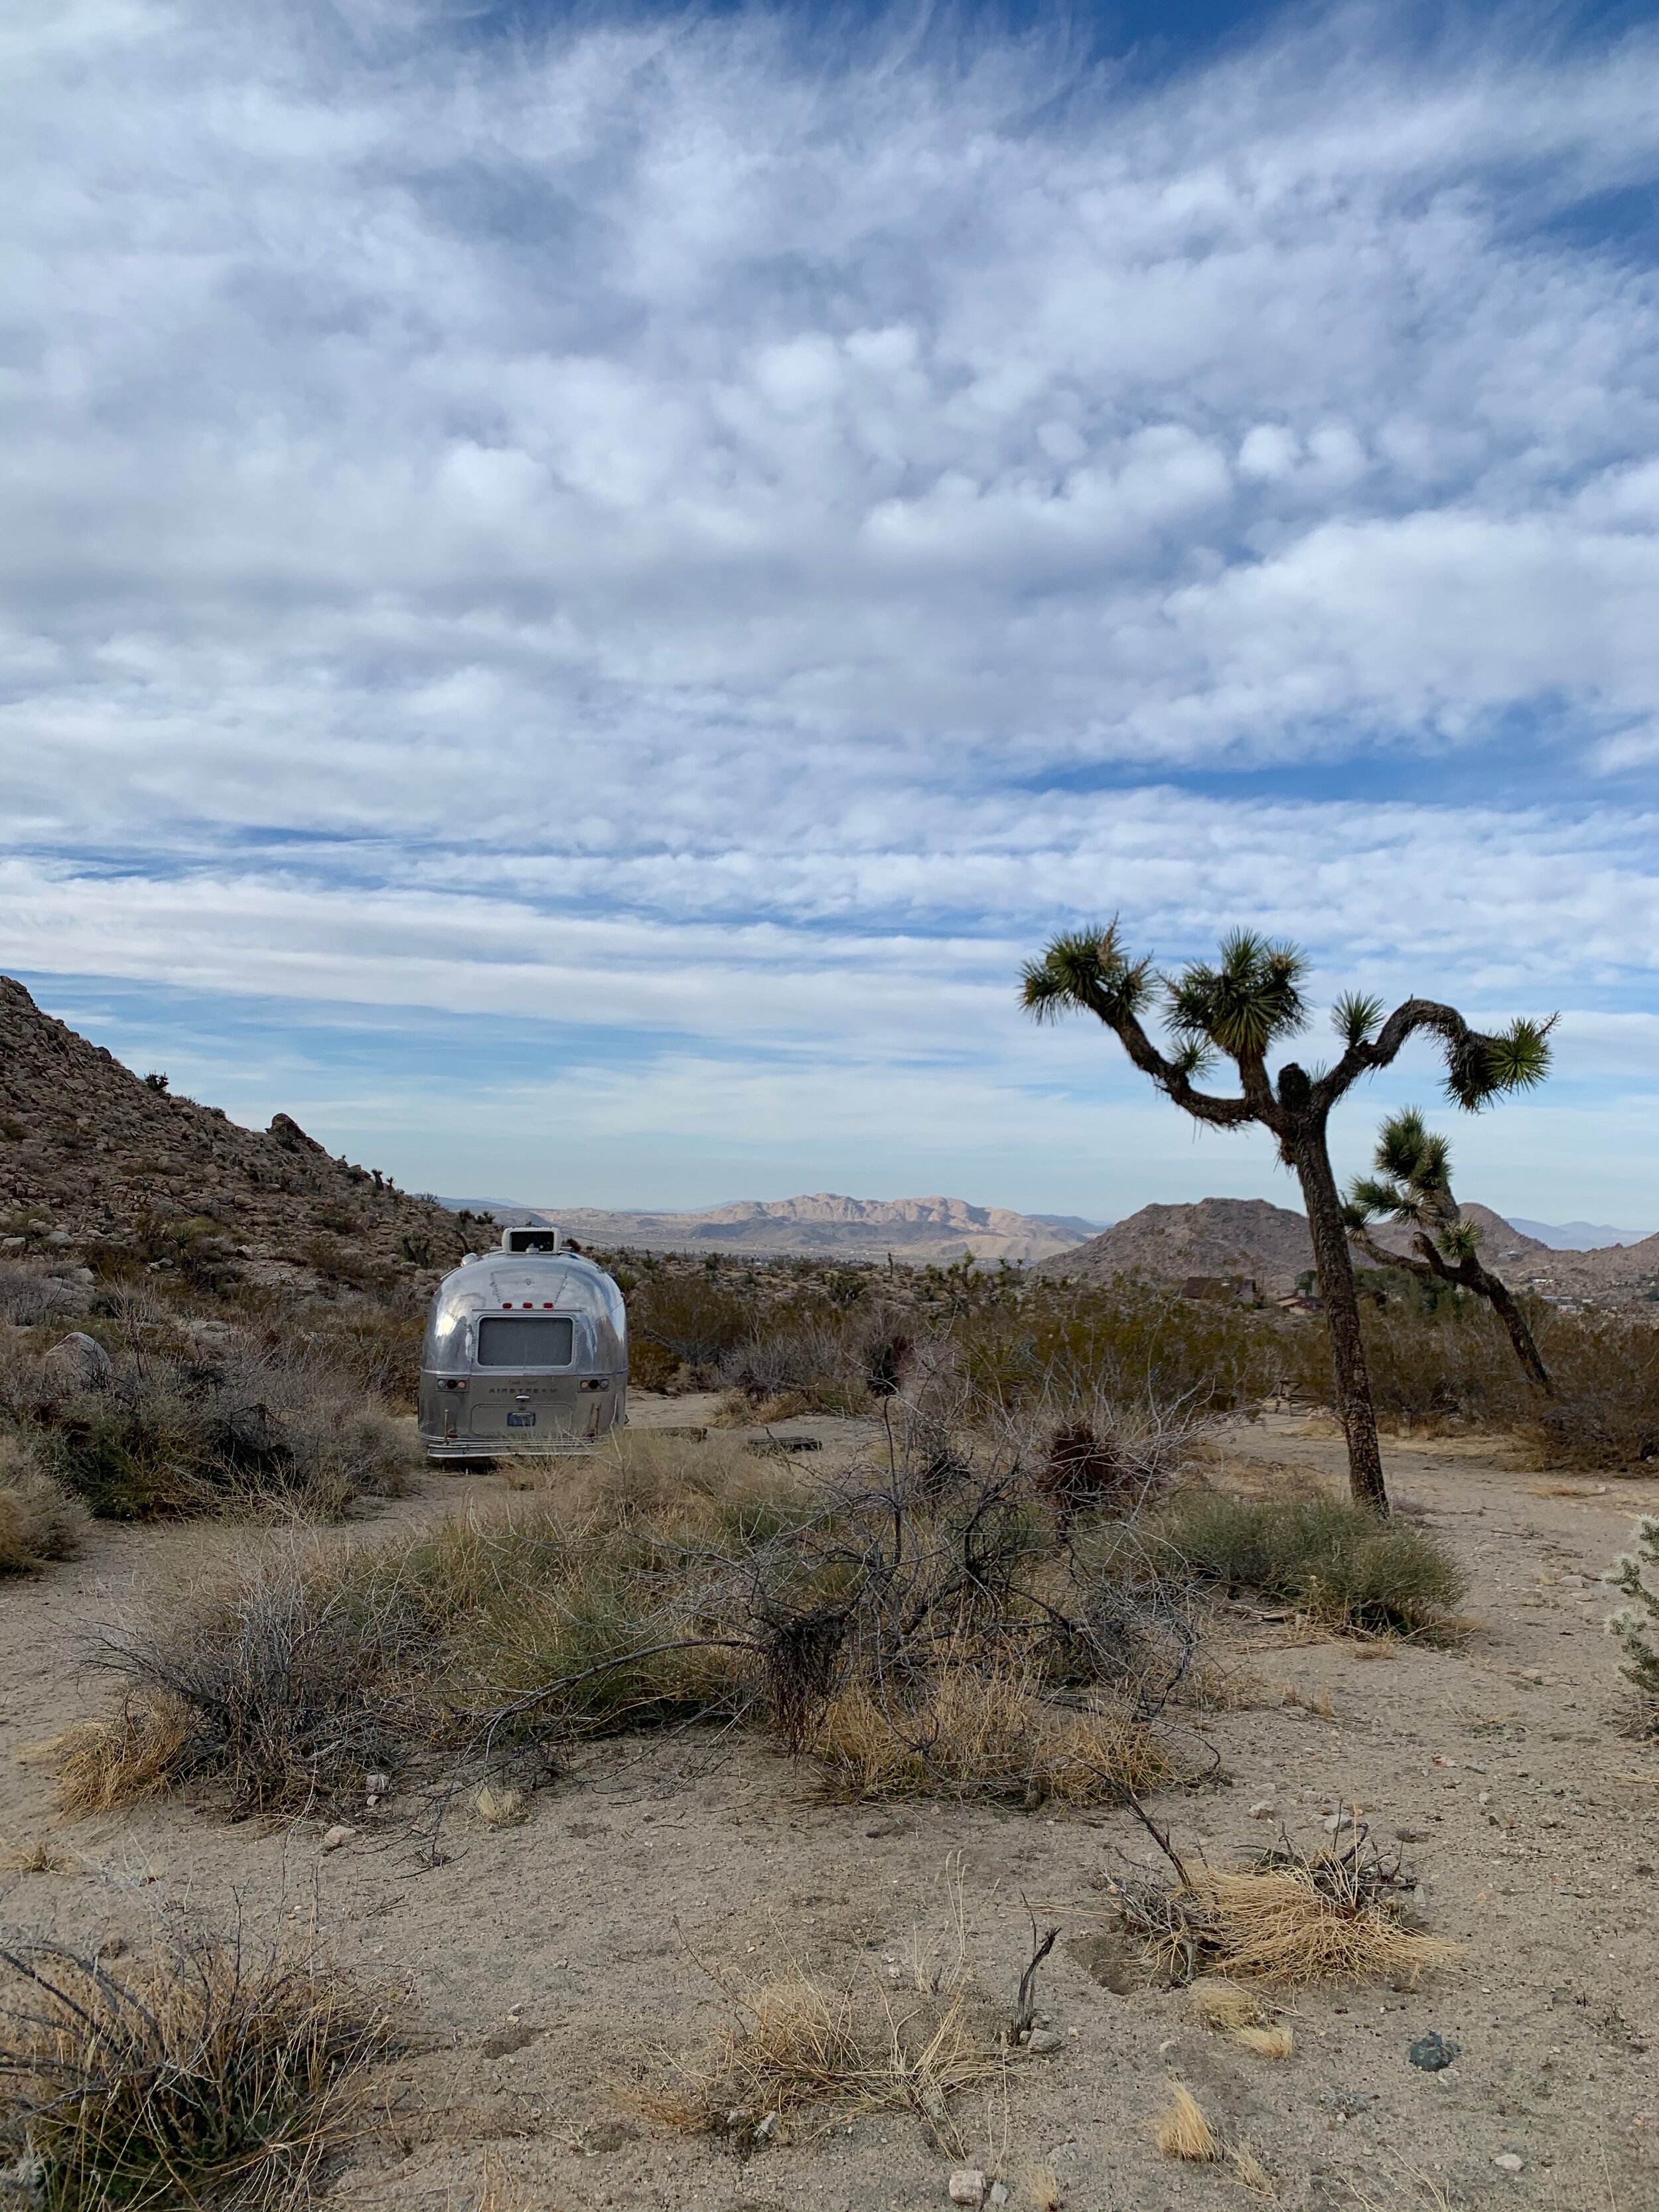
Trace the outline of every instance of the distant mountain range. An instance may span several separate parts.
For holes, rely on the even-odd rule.
[[[1614,1246],[1629,1246],[1645,1241],[1654,1231],[1620,1229],[1577,1220],[1560,1224],[1552,1224],[1516,1216],[1508,1218],[1512,1226],[1550,1249],[1591,1251]]]
[[[949,1264],[970,1251],[984,1265],[1003,1261],[1034,1266],[1047,1274],[1099,1282],[1133,1274],[1168,1285],[1194,1275],[1254,1278],[1270,1297],[1290,1291],[1314,1264],[1305,1217],[1264,1200],[1211,1198],[1190,1205],[1152,1205],[1105,1229],[1079,1216],[1027,1215],[945,1197],[880,1201],[819,1193],[779,1201],[743,1201],[690,1212],[526,1206],[498,1200],[442,1201],[495,1214],[496,1220],[555,1224],[583,1243],[668,1251],[708,1251],[880,1261],[888,1255],[912,1264]],[[1482,1230],[1482,1257],[1504,1279],[1558,1299],[1646,1307],[1659,1291],[1659,1237],[1569,1247],[1548,1241],[1566,1233],[1549,1224],[1516,1222],[1476,1203],[1462,1212]],[[1374,1234],[1385,1248],[1408,1252],[1411,1232],[1397,1224],[1380,1224]]]
[[[971,1252],[978,1261],[1033,1263],[1075,1247],[1096,1233],[1100,1224],[1079,1217],[1029,1215],[942,1196],[890,1201],[860,1200],[826,1192],[776,1201],[736,1201],[714,1208],[683,1212],[527,1206],[505,1201],[446,1200],[445,1204],[495,1213],[497,1221],[554,1224],[584,1243],[661,1250],[709,1250],[768,1256],[798,1255],[878,1261],[889,1255],[912,1264],[949,1264]]]

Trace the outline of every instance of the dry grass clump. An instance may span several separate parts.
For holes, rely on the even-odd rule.
[[[1255,1991],[1223,1978],[1204,1978],[1190,1984],[1188,2000],[1194,2014],[1203,2025],[1214,2030],[1229,2031],[1260,2023],[1264,2014],[1261,1996]]]
[[[241,1940],[181,1929],[118,1964],[52,1943],[0,1950],[0,2139],[17,2160],[11,2172],[32,2201],[63,2212],[131,2212],[211,2203],[258,2209],[292,2199],[348,2136],[364,2070],[393,2048],[392,2027],[382,2002],[354,1986],[315,1951],[250,1950]]]
[[[1288,2059],[1294,2051],[1294,2035],[1289,2024],[1277,2018],[1256,1990],[1224,1978],[1204,1978],[1191,1984],[1188,1995],[1193,2013],[1204,2025],[1225,2034],[1240,2047],[1264,2058]]]
[[[38,1838],[29,1843],[15,1844],[0,1837],[0,1871],[21,1874],[40,1874],[63,1871],[70,1863],[64,1853],[45,1839]]]
[[[716,1428],[702,1434],[625,1428],[611,1431],[595,1451],[579,1459],[550,1462],[545,1459],[507,1463],[508,1481],[543,1495],[567,1524],[589,1531],[647,1527],[663,1534],[758,1539],[772,1533],[811,1497],[792,1470],[759,1462],[737,1435]]]
[[[78,1547],[88,1519],[84,1508],[46,1470],[28,1440],[16,1436],[0,1436],[0,1573],[35,1571],[50,1562],[70,1558]]]
[[[825,2124],[856,2112],[911,2112],[946,2153],[959,2156],[964,2148],[951,2116],[951,2100],[998,2076],[1007,2063],[1006,2051],[972,2015],[965,1980],[951,1977],[942,1989],[891,1990],[871,1980],[845,1988],[827,1988],[795,1967],[780,1978],[746,1988],[720,1983],[731,2012],[710,2052],[676,2063],[677,2087],[645,2103],[650,2116],[690,2131],[716,2132],[750,2148],[770,2140],[783,2121],[815,2114]]]
[[[1170,2081],[1169,2103],[1152,2124],[1152,2136],[1157,2148],[1165,2156],[1197,2163],[1216,2162],[1223,2154],[1216,2132],[1191,2092],[1179,2081]]]
[[[1200,1579],[1234,1592],[1245,1591],[1294,1606],[1330,1628],[1419,1636],[1445,1629],[1467,1589],[1467,1576],[1431,1533],[1407,1523],[1384,1521],[1345,1500],[1326,1497],[1246,1498],[1194,1489],[1174,1498],[1158,1514],[1158,1526],[1165,1540]]]
[[[78,1722],[40,1749],[56,1765],[56,1793],[61,1809],[76,1818],[100,1814],[165,1792],[186,1771],[191,1731],[191,1716],[184,1706],[162,1696],[136,1693],[125,1697],[112,1717]]]
[[[1233,1983],[1254,1980],[1285,1986],[1410,1978],[1461,1956],[1461,1946],[1407,1928],[1399,1892],[1407,1885],[1399,1861],[1382,1858],[1360,1827],[1346,1846],[1303,1854],[1285,1844],[1246,1870],[1219,1870],[1175,1861],[1176,1879],[1165,1883],[1146,1875],[1125,1879],[1118,1884],[1120,1913],[1126,1927],[1146,1939],[1148,1960],[1174,1983],[1193,1983],[1201,1973]],[[1266,2057],[1289,2055],[1264,2021],[1262,2036],[1246,2044]],[[1243,2040],[1255,2024],[1238,2019],[1218,2021]],[[1230,1995],[1212,2000],[1224,2008],[1233,2002]]]
[[[939,1669],[909,1700],[882,1693],[869,1680],[854,1683],[830,1699],[808,1742],[832,1794],[878,1799],[944,1794],[988,1796],[1030,1808],[1050,1802],[1078,1806],[1121,1802],[1126,1792],[1149,1792],[1176,1778],[1176,1766],[1166,1745],[1152,1729],[1123,1711],[1057,1705],[1042,1698],[1031,1682],[1006,1668],[981,1673],[959,1663]]]

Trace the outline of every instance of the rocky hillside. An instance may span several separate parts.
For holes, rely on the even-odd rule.
[[[1042,1272],[1096,1283],[1137,1273],[1152,1282],[1172,1285],[1191,1276],[1254,1277],[1268,1296],[1293,1291],[1297,1278],[1314,1263],[1306,1220],[1300,1213],[1265,1201],[1212,1198],[1191,1205],[1150,1205],[1076,1249],[1044,1262]]]
[[[1166,1285],[1194,1275],[1254,1277],[1267,1296],[1283,1295],[1313,1263],[1310,1237],[1304,1215],[1261,1200],[1208,1199],[1193,1206],[1150,1206],[1080,1248],[1045,1261],[1042,1272],[1093,1282],[1133,1273]],[[1462,1216],[1481,1227],[1483,1261],[1515,1288],[1531,1288],[1555,1301],[1644,1311],[1659,1302],[1659,1234],[1636,1244],[1581,1253],[1549,1248],[1486,1206],[1474,1202],[1462,1207]],[[1412,1232],[1401,1224],[1378,1224],[1373,1234],[1384,1249],[1408,1252]]]
[[[440,1205],[397,1190],[381,1174],[331,1157],[287,1115],[278,1113],[266,1132],[242,1128],[217,1109],[158,1089],[38,1007],[21,983],[0,976],[0,1250],[71,1249],[104,1267],[176,1267],[214,1283],[239,1279],[388,1286],[458,1259],[466,1240],[464,1223]]]
[[[895,1259],[915,1265],[957,1261],[969,1250],[980,1263],[1038,1261],[1076,1246],[1090,1230],[1087,1222],[1028,1216],[1003,1208],[977,1206],[948,1196],[882,1202],[819,1193],[775,1202],[738,1201],[695,1213],[657,1213],[550,1207],[541,1216],[584,1243],[658,1250],[718,1250],[730,1253],[882,1261],[890,1252]]]

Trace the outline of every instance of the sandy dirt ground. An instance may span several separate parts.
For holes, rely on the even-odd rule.
[[[96,1625],[151,1601],[184,1563],[252,1540],[246,1532],[98,1528],[80,1560],[35,1579],[0,1583],[0,1837],[62,1853],[62,1871],[0,1875],[0,1917],[9,1935],[131,1936],[182,1903],[265,1929],[314,1923],[344,1965],[406,1992],[411,2047],[378,2084],[382,2117],[329,2183],[328,2202],[374,2212],[576,2212],[591,2206],[815,2211],[945,2205],[950,2166],[969,2162],[1005,2179],[1016,2208],[1042,2197],[1045,2166],[1075,2212],[1161,2212],[1251,2201],[1229,2167],[1184,2166],[1158,2156],[1147,2133],[1173,2077],[1187,2083],[1227,2140],[1250,2143],[1285,2208],[1532,2205],[1559,2212],[1659,2212],[1659,1748],[1631,1740],[1597,1580],[1659,1485],[1522,1475],[1477,1446],[1388,1450],[1396,1503],[1443,1535],[1470,1571],[1475,1631],[1454,1650],[1291,1639],[1287,1624],[1230,1610],[1215,1635],[1258,1702],[1195,1718],[1225,1778],[1157,1802],[1182,1844],[1225,1863],[1274,1832],[1251,1808],[1267,1802],[1307,1844],[1339,1799],[1358,1801],[1381,1838],[1405,1838],[1430,1929],[1468,1946],[1464,1960],[1415,1989],[1324,1990],[1291,1999],[1295,2055],[1260,2060],[1194,2024],[1182,1994],[1137,1986],[1115,1958],[1106,1881],[1157,1856],[1134,1820],[926,1803],[881,1808],[818,1802],[810,1774],[749,1741],[678,1739],[607,1746],[536,1798],[526,1825],[495,1831],[460,1811],[431,1845],[391,1808],[328,1855],[319,1820],[270,1829],[179,1798],[65,1827],[52,1813],[49,1776],[16,1754],[107,1698],[85,1652]],[[637,2101],[718,2028],[724,2003],[706,1971],[757,1978],[796,1964],[829,1983],[903,1983],[912,1948],[954,1948],[957,1879],[976,2000],[988,2020],[1009,2014],[1035,1917],[1062,1931],[1039,1988],[1046,2050],[956,2109],[967,2159],[951,2158],[908,2116],[863,2116],[815,2136],[791,2128],[752,2155],[652,2123]],[[1301,1420],[1269,1416],[1229,1432],[1228,1450],[1336,1479],[1340,1444]],[[501,1492],[496,1478],[435,1474],[355,1539]],[[1408,2063],[1408,2045],[1431,2029],[1462,2046],[1455,2065],[1430,2075]],[[636,1421],[683,1423],[702,1408],[640,1401]],[[860,1441],[852,1425],[806,1422],[836,1450]]]

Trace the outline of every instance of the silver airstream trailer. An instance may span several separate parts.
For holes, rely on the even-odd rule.
[[[625,1417],[627,1366],[626,1318],[622,1293],[612,1279],[582,1255],[559,1248],[558,1232],[553,1229],[508,1227],[498,1249],[467,1257],[441,1281],[434,1297],[422,1352],[419,1408],[419,1433],[430,1457],[444,1461],[585,1452]]]

